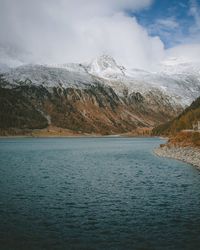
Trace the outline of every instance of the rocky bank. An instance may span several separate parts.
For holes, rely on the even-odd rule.
[[[161,157],[166,157],[175,159],[180,160],[193,165],[200,169],[200,148],[188,147],[181,147],[169,145],[164,145],[157,148],[153,152],[157,155]]]

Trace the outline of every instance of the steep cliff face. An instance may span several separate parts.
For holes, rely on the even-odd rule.
[[[10,87],[9,83],[1,77],[0,100],[1,109],[0,112],[0,122],[1,134],[5,133],[5,130],[12,129],[37,129],[46,127],[49,125],[68,129],[82,133],[112,134],[129,132],[139,127],[150,127],[170,119],[176,115],[181,110],[181,106],[172,104],[169,96],[165,96],[158,91],[151,91],[143,95],[138,92],[126,93],[122,96],[117,94],[111,87],[97,82],[80,88],[74,87],[46,87],[42,85],[27,84],[27,80],[17,85]]]

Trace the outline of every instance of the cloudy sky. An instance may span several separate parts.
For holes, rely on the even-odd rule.
[[[118,63],[130,67],[142,68],[147,69],[158,63],[168,57],[179,57],[184,58],[190,61],[195,61],[200,59],[200,0],[87,0],[0,0],[0,65],[6,64],[13,66],[28,63],[53,63],[82,62],[89,61],[98,56],[104,54],[108,54],[114,57]]]

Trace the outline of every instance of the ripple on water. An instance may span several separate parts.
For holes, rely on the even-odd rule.
[[[0,139],[0,171],[1,175],[0,184],[0,249],[40,249],[141,249],[174,249],[178,250],[191,249],[200,249],[200,174],[187,164],[154,156],[151,150],[162,142],[158,139],[105,138],[47,139],[33,139]]]

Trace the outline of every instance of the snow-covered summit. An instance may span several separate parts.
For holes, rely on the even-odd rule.
[[[108,55],[102,55],[102,56],[95,58],[88,66],[88,71],[89,73],[100,77],[109,78],[114,78],[118,76],[116,75],[124,75],[124,70],[123,72],[124,67],[117,65],[117,64],[114,58]]]

